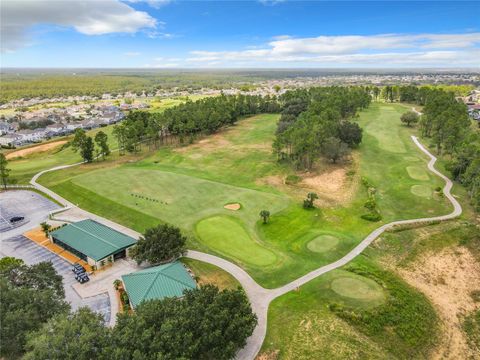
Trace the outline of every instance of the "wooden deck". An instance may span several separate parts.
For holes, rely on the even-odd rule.
[[[39,245],[56,254],[71,264],[78,263],[83,266],[88,273],[92,273],[92,268],[88,263],[76,256],[59,246],[51,242],[49,238],[47,238],[41,228],[39,227],[24,233],[24,236],[28,238],[33,241]]]

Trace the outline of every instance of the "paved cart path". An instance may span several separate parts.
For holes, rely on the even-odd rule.
[[[437,158],[428,151],[418,140],[416,136],[411,136],[413,141],[430,159],[427,166],[430,171],[443,179],[446,183],[443,190],[444,194],[453,206],[453,211],[447,215],[395,221],[381,226],[372,232],[366,237],[353,249],[341,259],[312,271],[301,277],[285,285],[275,289],[266,289],[261,286],[244,270],[235,264],[222,258],[213,255],[191,250],[187,252],[187,257],[209,263],[217,266],[228,272],[240,282],[249,297],[252,307],[258,318],[258,324],[252,335],[248,340],[246,346],[237,353],[237,359],[246,360],[254,359],[261,347],[266,334],[267,326],[267,315],[269,303],[276,298],[305,284],[310,281],[328,272],[343,266],[355,258],[377,238],[384,232],[395,226],[447,220],[457,217],[463,212],[461,206],[451,193],[452,181],[433,167]],[[72,220],[84,218],[91,218],[114,228],[131,236],[138,237],[140,234],[117,223],[81,209],[44,186],[37,183],[38,178],[44,173],[79,165],[83,163],[78,163],[69,165],[60,166],[40,172],[34,176],[30,182],[33,186],[47,194],[65,206],[67,211],[55,217],[67,220]]]

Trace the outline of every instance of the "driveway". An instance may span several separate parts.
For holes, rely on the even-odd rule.
[[[93,310],[103,314],[107,323],[110,323],[110,299],[107,293],[98,293],[91,297],[83,298],[76,292],[73,286],[78,284],[71,270],[71,265],[66,261],[55,254],[38,245],[21,234],[27,231],[38,226],[40,222],[47,220],[50,211],[61,208],[56,204],[34,192],[21,190],[23,191],[9,191],[0,193],[0,257],[10,256],[22,259],[26,264],[30,265],[45,261],[52,263],[58,274],[62,276],[66,299],[71,305],[74,310],[82,306],[88,306]],[[20,226],[14,227],[10,226],[8,219],[12,216],[24,216],[25,220]]]

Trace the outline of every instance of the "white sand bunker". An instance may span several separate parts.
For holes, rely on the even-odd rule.
[[[238,203],[232,203],[224,205],[224,208],[229,210],[236,211],[240,209],[241,207],[242,206]]]

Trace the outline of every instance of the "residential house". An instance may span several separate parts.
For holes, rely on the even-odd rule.
[[[15,131],[13,126],[9,123],[5,122],[0,122],[0,135],[3,135],[12,133]]]
[[[20,141],[23,143],[34,142],[38,142],[45,138],[46,137],[46,133],[44,128],[38,128],[40,129],[35,129],[33,130],[27,129],[19,131],[16,134],[20,137]]]
[[[66,125],[65,128],[67,131],[72,132],[79,128],[82,128],[82,122],[71,122]]]
[[[16,134],[6,134],[8,135],[0,136],[0,145],[9,147],[10,146],[18,145],[21,138],[22,137]]]

